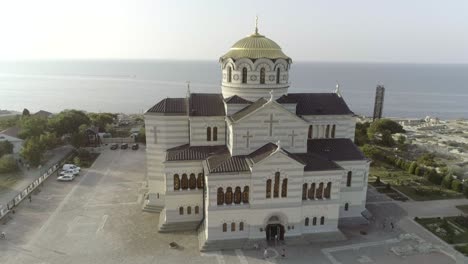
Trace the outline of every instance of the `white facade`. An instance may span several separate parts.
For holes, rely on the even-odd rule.
[[[162,100],[145,114],[147,145],[147,175],[149,190],[146,201],[145,210],[159,213],[159,232],[198,229],[201,250],[230,247],[241,247],[260,239],[292,239],[299,236],[313,236],[339,234],[339,220],[361,218],[365,207],[369,162],[354,144],[355,117],[339,94],[288,94],[290,61],[283,53],[268,53],[275,44],[266,38],[265,51],[261,58],[237,57],[246,54],[255,57],[259,48],[253,48],[248,52],[238,52],[238,47],[249,50],[250,41],[243,39],[240,45],[221,58],[222,76],[222,96],[210,94],[192,94],[184,98],[170,98]],[[257,33],[250,37],[265,38]],[[269,58],[278,54],[281,58]]]

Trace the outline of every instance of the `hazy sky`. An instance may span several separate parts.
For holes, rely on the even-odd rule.
[[[151,0],[29,0],[0,0],[0,60],[31,59],[95,58],[186,59],[216,60],[237,40],[254,31],[254,18],[258,13],[260,33],[276,41],[293,60],[332,61],[411,62],[468,63],[468,0],[462,0],[368,0],[280,1],[272,0],[264,1],[242,0],[229,1],[217,0],[194,0],[190,1],[174,0],[163,1]]]

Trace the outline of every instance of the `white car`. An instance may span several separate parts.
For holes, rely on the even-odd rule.
[[[81,169],[80,167],[76,166],[73,164],[64,164],[62,170],[65,171],[69,171],[74,172],[72,173],[76,175],[75,176],[79,174]]]
[[[79,175],[79,171],[75,170],[62,170],[61,172],[60,170],[59,176],[64,176],[66,174],[74,174],[72,175],[77,176]]]
[[[73,174],[69,173],[67,174],[65,174],[62,176],[57,177],[57,180],[60,181],[73,181],[75,177]]]

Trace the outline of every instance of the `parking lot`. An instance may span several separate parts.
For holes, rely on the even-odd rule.
[[[268,249],[269,259],[263,260],[263,250],[230,250],[218,252],[202,253],[198,252],[198,241],[195,231],[169,234],[159,234],[157,228],[159,215],[142,212],[141,206],[145,188],[145,157],[144,146],[138,150],[122,149],[112,150],[106,148],[90,169],[84,170],[73,182],[57,182],[54,177],[49,178],[38,194],[32,196],[32,202],[24,201],[0,228],[7,234],[7,240],[0,240],[0,263],[18,264],[25,263],[100,263],[233,263],[350,263],[381,263],[378,259],[385,259],[385,263],[420,263],[416,260],[423,260],[427,263],[455,263],[452,259],[442,253],[422,254],[405,257],[394,255],[387,244],[382,242],[396,237],[412,228],[411,223],[403,229],[398,228],[394,231],[380,230],[377,222],[367,229],[369,235],[363,236],[359,234],[360,228],[344,231],[350,240],[332,243],[295,246],[286,244],[286,259],[277,254],[284,246]],[[373,208],[388,212],[395,209],[382,208],[393,204],[374,204]],[[167,246],[173,241],[177,242],[182,248],[175,250]],[[429,237],[424,237],[432,242],[438,242]],[[402,243],[396,242],[391,246],[396,246]]]

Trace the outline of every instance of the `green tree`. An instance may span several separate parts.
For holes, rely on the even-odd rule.
[[[55,133],[46,132],[39,137],[40,144],[47,150],[53,149],[54,148],[60,144],[60,140],[56,137]]]
[[[27,139],[31,137],[36,137],[41,135],[41,134],[46,132],[48,128],[47,123],[47,119],[42,117],[36,116],[25,116],[21,118],[20,125],[21,131],[20,129],[19,137],[23,139]]]
[[[442,186],[446,188],[450,189],[452,185],[453,177],[450,175],[448,175],[444,177],[442,181]]]
[[[13,149],[14,147],[12,143],[7,140],[5,141],[0,141],[0,157],[7,154],[11,154],[13,153]]]
[[[366,123],[356,123],[355,134],[355,142],[358,146],[362,146],[369,143],[369,139],[367,135],[367,129],[369,128],[370,124],[369,122],[364,122]]]
[[[23,117],[28,116],[30,116],[30,111],[28,109],[24,108],[22,114]]]
[[[399,135],[397,140],[397,144],[400,145],[400,146],[405,144],[406,139],[403,135]]]
[[[142,127],[139,132],[138,136],[137,137],[137,142],[139,142],[145,144],[146,144],[146,132],[144,127]]]
[[[405,131],[401,125],[394,121],[389,119],[378,119],[373,122],[370,126],[367,131],[368,138],[371,140],[375,139],[376,134],[381,134],[385,131],[390,134],[401,133],[405,133]]]
[[[408,169],[408,173],[412,174],[416,174],[415,172],[417,167],[417,163],[413,161],[413,163],[412,161]]]
[[[14,172],[19,169],[15,160],[11,154],[7,154],[0,157],[0,173],[9,173]]]
[[[455,178],[452,182],[451,187],[451,189],[455,191],[460,192],[462,191],[462,182],[460,180],[456,179]]]
[[[90,120],[91,124],[99,128],[99,132],[105,132],[103,131],[109,132],[107,131],[106,130],[106,125],[111,124],[113,123],[116,118],[116,115],[111,113],[89,113],[88,116]]]
[[[468,183],[464,183],[463,186],[462,190],[463,188],[463,195],[466,197],[464,198],[468,198]]]
[[[78,148],[86,146],[86,145],[88,141],[86,132],[87,126],[86,124],[82,124],[75,133],[71,134],[71,143],[74,147]]]
[[[45,148],[40,141],[40,137],[31,137],[26,140],[21,151],[21,156],[32,165],[35,166],[39,165],[42,159],[45,149]]]
[[[395,145],[395,142],[393,138],[391,133],[387,130],[386,130],[381,133],[381,138],[380,143],[384,146],[391,147]]]
[[[53,117],[49,119],[49,125],[52,131],[56,133],[57,136],[61,136],[67,134],[73,134],[78,132],[81,125],[90,125],[90,119],[84,112],[76,110],[64,110],[58,114]]]

